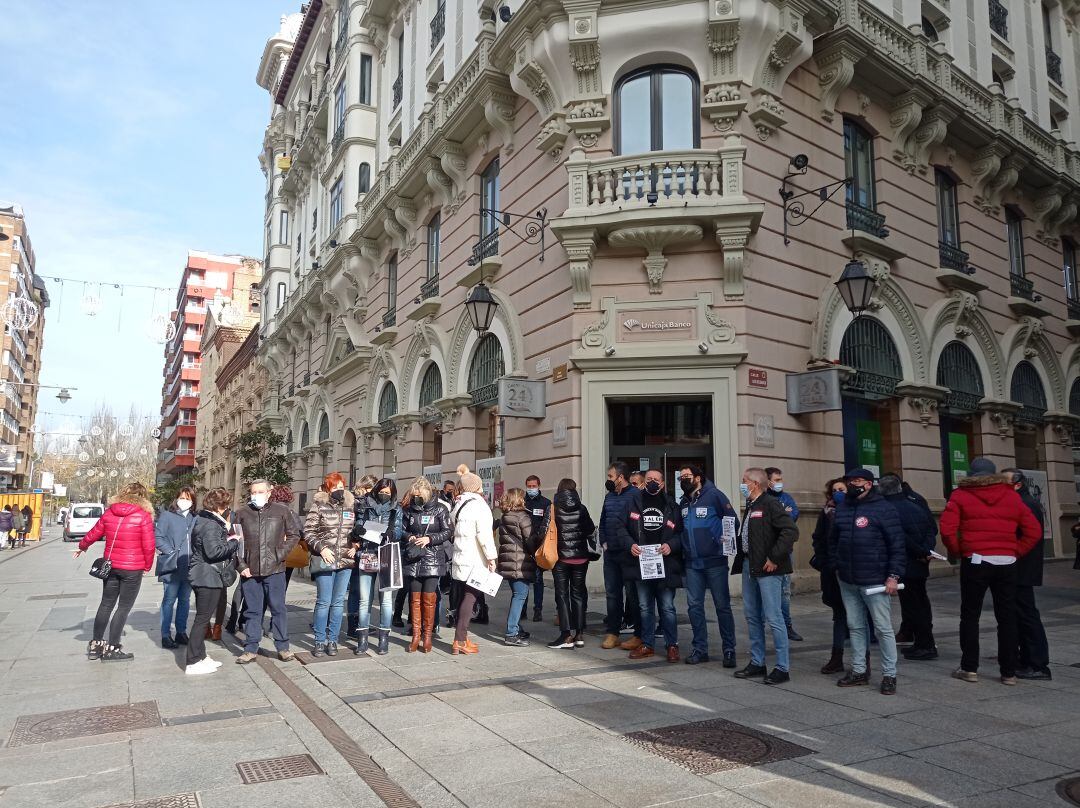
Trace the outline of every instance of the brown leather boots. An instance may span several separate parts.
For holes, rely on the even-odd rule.
[[[412,634],[412,640],[407,648],[407,652],[412,653],[417,651],[421,644],[422,629],[421,610],[421,593],[417,592],[411,592],[409,596],[410,612],[410,618]]]

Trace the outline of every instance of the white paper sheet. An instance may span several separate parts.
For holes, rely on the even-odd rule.
[[[471,587],[485,593],[488,597],[494,597],[498,592],[503,580],[502,576],[497,573],[489,571],[486,566],[477,565],[471,571],[466,584]]]
[[[639,559],[639,567],[642,580],[650,580],[663,579],[665,575],[664,559],[660,552],[661,545],[657,544],[651,544],[649,545],[639,545],[641,552]]]
[[[367,520],[364,524],[364,534],[363,539],[368,542],[380,544],[382,535],[386,532],[387,526],[377,521]]]
[[[736,543],[736,519],[732,516],[726,516],[722,518],[722,538],[723,556],[732,557],[736,555],[737,548]]]

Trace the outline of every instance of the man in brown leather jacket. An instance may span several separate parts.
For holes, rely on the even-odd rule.
[[[272,485],[267,480],[256,480],[250,484],[250,501],[233,512],[232,523],[242,529],[243,535],[237,557],[237,567],[242,578],[242,589],[245,607],[245,652],[236,659],[240,665],[255,661],[262,636],[262,617],[268,604],[272,619],[271,630],[279,657],[284,662],[296,657],[289,647],[285,591],[285,559],[301,538],[286,505],[268,500]]]

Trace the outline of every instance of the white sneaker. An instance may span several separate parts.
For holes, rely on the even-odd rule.
[[[207,661],[212,664],[215,669],[221,667],[223,663],[219,661],[213,659],[208,656],[204,657],[204,661]]]
[[[211,659],[205,658],[198,662],[187,666],[185,670],[185,675],[203,675],[213,673],[217,671],[217,667]]]

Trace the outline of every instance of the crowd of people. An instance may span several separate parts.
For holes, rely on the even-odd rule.
[[[790,597],[799,510],[778,468],[747,468],[739,480],[741,510],[694,464],[678,469],[679,499],[670,493],[661,470],[634,471],[618,460],[607,469],[606,494],[596,523],[583,502],[574,479],[561,479],[548,500],[534,474],[489,504],[480,477],[463,465],[439,491],[425,477],[417,477],[399,498],[396,480],[365,475],[351,491],[341,473],[327,474],[303,519],[291,508],[292,490],[259,479],[250,484],[248,501],[234,504],[231,492],[218,487],[201,495],[186,487],[156,518],[144,485],[128,484],[78,546],[76,557],[102,539],[108,567],[87,657],[107,661],[132,659],[120,640],[144,573],[154,569],[162,586],[161,645],[168,649],[186,646],[186,674],[210,674],[222,664],[207,655],[206,640],[221,640],[223,627],[243,642],[239,665],[257,659],[266,611],[279,660],[292,660],[285,596],[294,569],[306,567],[315,586],[311,656],[336,655],[344,638],[352,639],[354,655],[387,655],[394,626],[406,630],[408,653],[430,653],[444,617],[453,634],[448,650],[453,655],[479,653],[469,634],[472,622],[488,623],[488,593],[509,591],[509,609],[502,641],[509,647],[528,647],[528,600],[533,598],[532,622],[544,622],[545,572],[550,570],[558,631],[547,647],[569,650],[585,646],[588,566],[602,563],[606,612],[601,649],[628,651],[632,660],[663,654],[669,663],[702,664],[711,660],[705,598],[710,596],[718,621],[722,667],[737,669],[735,620],[729,578],[739,575],[750,648],[748,662],[732,675],[773,685],[791,680],[790,643],[803,640],[792,625]],[[937,554],[937,534],[960,567],[960,664],[952,676],[966,682],[978,681],[980,616],[987,589],[993,599],[1001,683],[1051,678],[1048,645],[1033,591],[1042,581],[1043,514],[1022,472],[977,457],[948,500],[938,524],[926,501],[898,476],[858,467],[828,482],[813,535],[811,565],[820,573],[822,601],[833,611],[832,652],[820,673],[841,675],[840,688],[870,684],[870,647],[879,648],[882,695],[897,693],[898,644],[909,662],[938,658],[926,581]],[[675,591],[684,587],[690,627],[689,653],[680,652]],[[893,597],[899,601],[900,628],[893,632]],[[767,638],[771,638],[773,664],[767,664]],[[228,591],[237,580],[227,621]],[[844,664],[845,645],[851,645],[850,668]],[[188,629],[191,596],[196,614]]]

